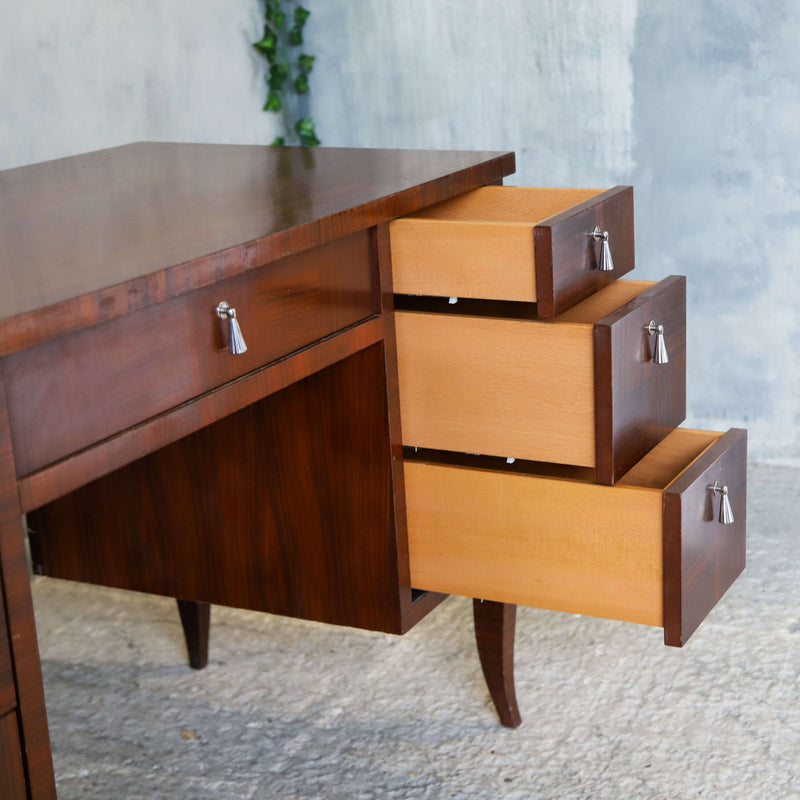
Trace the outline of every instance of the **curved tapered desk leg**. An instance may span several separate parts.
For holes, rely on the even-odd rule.
[[[178,608],[186,642],[190,666],[195,669],[202,669],[207,665],[208,656],[210,618],[210,606],[209,602],[177,599]]]
[[[513,728],[520,725],[521,719],[516,699],[513,674],[516,609],[515,604],[473,599],[473,605],[476,641],[483,672],[489,691],[502,725]]]

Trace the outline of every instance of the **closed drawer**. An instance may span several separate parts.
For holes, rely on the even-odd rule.
[[[664,627],[666,644],[682,646],[745,566],[746,431],[732,430],[725,434],[676,429],[613,487],[594,485],[576,470],[555,477],[545,471],[518,472],[406,460],[404,467],[412,586],[418,588]],[[708,488],[716,482],[727,487],[734,522],[726,525],[719,521],[721,497]]]
[[[403,444],[409,446],[583,466],[596,469],[596,482],[612,484],[685,418],[685,278],[672,276],[657,284],[640,281],[617,281],[554,320],[521,319],[407,311],[396,313],[399,385]],[[652,358],[657,339],[646,330],[652,320],[663,326],[669,362],[656,365]]]
[[[553,317],[634,268],[633,187],[617,187],[607,191],[588,189],[557,189],[487,186],[465,194],[390,223],[390,230],[394,292],[404,294],[445,296],[537,302],[541,319]],[[611,271],[600,270],[601,242],[591,235],[598,228],[607,235],[614,267]]]
[[[367,230],[331,244],[269,264],[261,269],[86,330],[56,339],[8,357],[3,364],[18,475],[23,476],[154,416],[378,312],[378,297]],[[222,300],[235,308],[248,351],[233,356],[226,347],[227,324],[218,318],[215,309]]]

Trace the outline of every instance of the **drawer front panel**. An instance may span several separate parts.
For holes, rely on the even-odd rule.
[[[686,412],[686,279],[680,275],[665,279],[639,295],[616,312],[599,321],[594,328],[596,374],[598,378],[595,388],[595,413],[597,456],[597,482],[612,485],[671,431],[685,420]],[[653,357],[657,337],[646,330],[651,321],[663,326],[668,363],[654,364]]]
[[[403,444],[410,446],[550,462],[597,468],[597,482],[612,483],[685,418],[685,279],[676,276],[656,284],[620,280],[553,321],[544,321],[397,311],[397,339]],[[656,365],[650,357],[654,343],[645,328],[654,316],[664,325],[670,362]]]
[[[320,248],[270,264],[258,270],[80,333],[52,340],[7,358],[3,364],[13,431],[25,431],[25,437],[16,436],[13,443],[20,477],[162,412],[378,312],[376,282],[371,265],[371,246],[367,230]],[[215,308],[222,300],[235,308],[248,351],[234,356],[227,349],[228,324],[217,317]]]
[[[665,489],[635,480],[612,487],[574,480],[406,460],[404,465],[412,584],[417,588],[665,627],[665,643],[682,645],[743,568],[746,487],[740,484],[746,461],[743,431],[733,431],[723,435],[678,430],[662,443],[652,457],[654,471],[664,473],[660,460],[668,462],[669,474],[680,473]],[[735,488],[734,525],[724,525],[707,514],[702,500],[711,495],[705,482],[717,474]],[[693,608],[691,620],[683,620],[683,637],[676,638],[671,630],[676,604],[681,609]],[[696,439],[703,439],[697,455]],[[700,535],[685,532],[702,528]]]
[[[390,224],[394,289],[396,293],[537,302],[539,317],[550,319],[634,268],[635,264],[633,234],[633,188],[620,186],[608,191],[527,188],[523,187],[484,187]],[[589,235],[597,225],[608,234],[615,270],[608,272],[598,270],[601,245]]]
[[[706,452],[667,489],[664,498],[665,535],[664,549],[665,571],[665,640],[668,645],[682,646],[688,639],[746,566],[747,437],[745,430],[733,430],[724,435],[712,450]],[[721,497],[716,497],[707,489],[717,481],[727,489],[734,522],[727,525],[718,525]]]

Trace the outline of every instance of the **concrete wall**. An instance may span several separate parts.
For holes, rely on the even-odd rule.
[[[587,0],[366,0],[306,3],[313,11],[306,30],[308,51],[318,56],[312,83],[312,108],[324,146],[514,149],[519,171],[508,183],[593,186],[633,183],[637,194],[637,277],[658,278],[675,272],[689,276],[689,424],[720,428],[734,424],[749,427],[751,457],[800,463],[800,359],[797,354],[800,273],[796,267],[800,216],[800,160],[794,155],[800,127],[800,61],[795,54],[800,26],[800,5],[789,0],[695,0],[591,2]],[[259,110],[264,97],[261,63],[247,45],[261,33],[259,0],[103,1],[4,0],[0,7],[0,165],[11,166],[139,139],[269,143],[274,136],[274,119]]]
[[[260,36],[264,20],[258,0],[72,0],[0,0],[0,169],[140,140],[252,143],[269,143],[275,137],[275,116],[259,111],[264,100],[264,76],[261,57],[248,45]]]

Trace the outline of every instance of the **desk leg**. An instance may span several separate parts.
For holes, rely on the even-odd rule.
[[[520,725],[521,719],[516,700],[513,674],[516,608],[514,604],[474,599],[473,605],[476,641],[483,672],[489,691],[502,725],[513,728]]]
[[[195,669],[202,669],[208,664],[209,631],[210,625],[210,606],[208,602],[177,599],[178,608],[186,642],[190,666]]]

